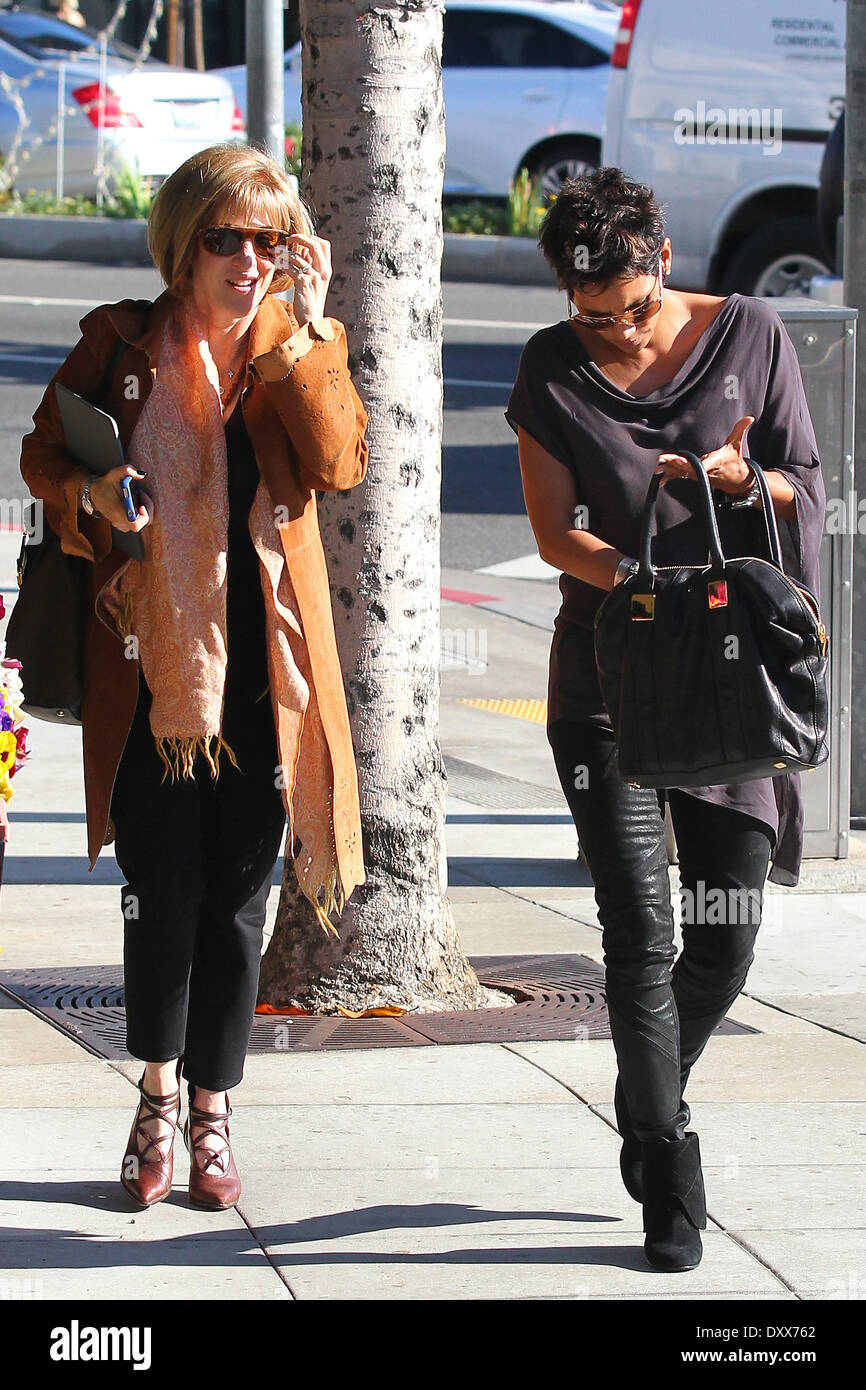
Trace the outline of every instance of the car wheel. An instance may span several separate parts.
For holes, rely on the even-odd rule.
[[[807,216],[791,216],[768,223],[754,231],[740,244],[722,275],[721,291],[725,294],[736,292],[757,296],[779,297],[808,294],[808,282],[815,275],[829,274],[830,270],[815,222]]]
[[[591,172],[599,167],[599,152],[591,143],[577,140],[568,140],[549,147],[530,170],[532,180],[540,179],[541,196],[546,200],[558,192],[564,181]]]

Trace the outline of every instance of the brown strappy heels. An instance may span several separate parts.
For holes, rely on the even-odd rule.
[[[138,1084],[141,1098],[131,1130],[123,1160],[120,1180],[125,1189],[141,1206],[148,1207],[165,1198],[171,1190],[173,1171],[173,1146],[181,1109],[180,1082],[183,1059],[178,1059],[177,1066],[178,1089],[172,1094],[165,1096],[151,1095],[143,1089],[144,1072]],[[143,1127],[152,1119],[160,1119],[172,1125],[171,1134],[152,1139]],[[147,1157],[151,1149],[155,1157]],[[162,1153],[161,1145],[168,1147]]]
[[[194,1204],[212,1209],[225,1209],[235,1205],[241,1193],[241,1185],[235,1164],[229,1137],[228,1120],[232,1112],[226,1091],[226,1113],[215,1113],[201,1110],[190,1103],[188,1116],[183,1127],[183,1139],[190,1156],[189,1198]],[[226,1144],[225,1149],[211,1150],[201,1144],[207,1134],[214,1134]],[[200,1129],[200,1133],[192,1140],[191,1131],[193,1125]],[[200,1166],[198,1159],[199,1153],[205,1156]]]

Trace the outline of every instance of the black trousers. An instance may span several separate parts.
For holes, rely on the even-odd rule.
[[[240,1083],[255,1010],[267,899],[286,821],[278,780],[279,757],[269,693],[260,698],[231,682],[231,666],[224,699],[223,733],[238,758],[238,772],[223,753],[217,779],[202,756],[197,756],[194,779],[167,780],[147,721],[152,698],[142,675],[136,713],[118,770],[111,805],[117,863],[127,881],[120,893],[124,915],[124,969],[128,1051],[151,1063],[184,1057],[183,1071],[189,1085],[220,1091]]]
[[[609,1016],[621,1085],[632,1125],[639,1139],[681,1138],[691,1115],[682,1097],[690,1070],[745,983],[760,922],[764,886],[774,839],[772,830],[757,819],[676,790],[632,789],[618,773],[614,732],[609,727],[589,721],[558,720],[547,730],[559,777],[593,881],[602,935]],[[669,803],[677,844],[682,895],[682,950],[676,961],[664,821],[665,797]]]

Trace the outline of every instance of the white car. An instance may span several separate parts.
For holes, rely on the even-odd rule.
[[[125,165],[135,168],[155,186],[195,152],[217,142],[243,138],[243,121],[228,83],[216,75],[171,66],[151,58],[136,68],[136,51],[113,39],[108,45],[105,87],[100,100],[99,35],[93,30],[71,26],[44,13],[19,7],[0,10],[0,67],[23,105],[25,120],[23,128],[12,96],[0,85],[0,152],[5,160],[0,172],[4,184],[22,191],[56,189],[58,144],[54,133],[37,142],[57,119],[61,60],[65,64],[64,83],[66,113],[63,148],[63,190],[67,195],[94,196],[97,184],[96,169],[99,126],[102,121],[105,167],[118,172]]]
[[[693,0],[627,0],[612,61],[601,159],[652,188],[663,206],[674,255],[672,279],[679,288],[769,296],[804,294],[813,275],[825,274],[829,268],[816,221],[816,199],[824,145],[845,100],[845,4],[830,0],[726,0],[725,4],[695,4]]]
[[[545,191],[554,192],[563,179],[598,165],[611,54],[620,17],[619,7],[604,0],[587,0],[583,3],[534,3],[530,0],[448,0],[444,14],[443,83],[446,123],[445,194],[505,197],[511,180],[523,165],[542,179]],[[285,122],[301,124],[301,44],[285,53]],[[239,109],[246,114],[246,67],[241,66],[217,70],[231,83]]]

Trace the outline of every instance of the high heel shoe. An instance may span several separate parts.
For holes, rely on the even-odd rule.
[[[642,1143],[642,1173],[644,1190],[643,1225],[646,1235],[644,1247],[646,1258],[653,1268],[666,1271],[682,1271],[696,1268],[702,1257],[702,1244],[699,1231],[707,1226],[707,1218],[698,1134],[691,1132],[678,1140],[659,1139]]]
[[[171,1190],[173,1174],[173,1144],[180,1116],[180,1080],[183,1060],[178,1058],[177,1071],[178,1089],[168,1096],[150,1094],[143,1089],[144,1072],[138,1084],[141,1098],[132,1126],[122,1164],[120,1179],[124,1188],[141,1206],[148,1207],[165,1198]],[[172,1126],[170,1134],[151,1138],[142,1126],[153,1119],[161,1119]],[[155,1158],[147,1158],[148,1150],[154,1150]],[[166,1152],[162,1153],[162,1145],[167,1146]]]
[[[190,1157],[189,1198],[194,1204],[212,1209],[225,1209],[236,1205],[241,1192],[241,1185],[235,1164],[230,1142],[228,1120],[232,1113],[226,1092],[226,1113],[215,1113],[198,1109],[190,1103],[188,1116],[183,1128],[183,1138]],[[201,1144],[207,1134],[212,1134],[223,1140],[226,1148],[222,1150],[212,1150]],[[202,1131],[193,1139],[191,1131],[193,1125]],[[203,1163],[199,1166],[198,1154],[205,1155]],[[218,1165],[217,1171],[210,1172],[212,1165]]]

